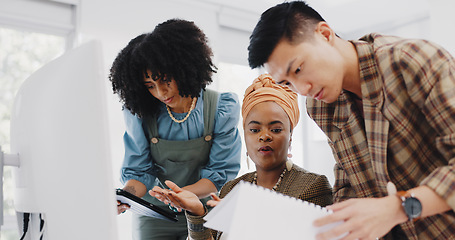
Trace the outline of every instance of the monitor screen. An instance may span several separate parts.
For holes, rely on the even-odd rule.
[[[20,167],[12,169],[15,186],[14,204],[17,212],[39,214],[44,221],[44,239],[54,240],[109,239],[117,239],[116,203],[110,154],[108,129],[107,102],[104,83],[107,79],[103,72],[101,44],[95,40],[67,52],[62,56],[46,65],[30,76],[21,87],[16,97],[11,118],[11,153],[19,154]],[[25,239],[39,239],[31,236]]]

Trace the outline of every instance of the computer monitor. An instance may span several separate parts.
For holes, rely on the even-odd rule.
[[[107,79],[103,72],[101,44],[95,40],[67,52],[62,56],[46,65],[34,73],[24,82],[17,94],[12,112],[11,123],[11,153],[19,155],[20,166],[12,169],[15,186],[14,206],[18,213],[26,213],[39,214],[44,221],[44,233],[29,233],[43,235],[45,240],[85,240],[89,239],[98,240],[102,239],[117,240],[116,204],[110,153],[107,110],[107,102],[104,83]],[[24,239],[41,239],[37,237],[29,236]]]

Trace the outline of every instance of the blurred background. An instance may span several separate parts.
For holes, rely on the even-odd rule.
[[[171,18],[180,18],[193,21],[206,33],[214,53],[214,61],[219,70],[209,88],[221,91],[235,92],[242,101],[244,89],[264,70],[251,70],[247,63],[247,49],[250,34],[263,11],[283,1],[273,0],[127,0],[0,0],[0,142],[1,150],[6,153],[10,153],[9,134],[11,111],[15,95],[24,80],[43,65],[61,55],[66,51],[94,39],[102,42],[105,80],[108,106],[110,138],[114,186],[121,187],[119,179],[120,168],[123,158],[123,145],[122,138],[124,130],[123,118],[118,97],[113,94],[108,79],[108,72],[112,62],[120,50],[134,37],[142,33],[151,31],[159,23]],[[371,32],[377,32],[411,38],[424,38],[439,44],[455,54],[455,32],[453,31],[455,2],[450,0],[309,0],[307,2],[320,13],[339,36],[345,39],[355,39]],[[301,120],[294,132],[293,138],[292,157],[293,162],[311,171],[326,175],[333,185],[334,178],[332,169],[334,161],[325,136],[307,116],[304,103],[305,99],[301,97]],[[4,224],[1,228],[0,239],[5,240],[19,239],[18,229],[13,200],[14,184],[9,167],[5,167],[4,184]],[[118,215],[119,239],[131,239],[130,214]],[[241,174],[255,169],[247,169],[245,150],[243,149]],[[241,124],[238,128],[243,132]]]

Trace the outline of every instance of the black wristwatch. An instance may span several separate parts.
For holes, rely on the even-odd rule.
[[[397,194],[400,198],[402,201],[402,206],[406,215],[407,215],[409,221],[413,220],[414,221],[418,220],[420,218],[422,211],[422,205],[420,201],[415,197],[413,193],[409,193],[405,191],[401,191],[397,192]]]

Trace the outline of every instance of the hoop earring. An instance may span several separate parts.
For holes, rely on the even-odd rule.
[[[292,146],[290,145],[288,149],[289,150],[287,156],[288,158],[292,158],[292,156],[293,156],[291,152],[292,150]]]

